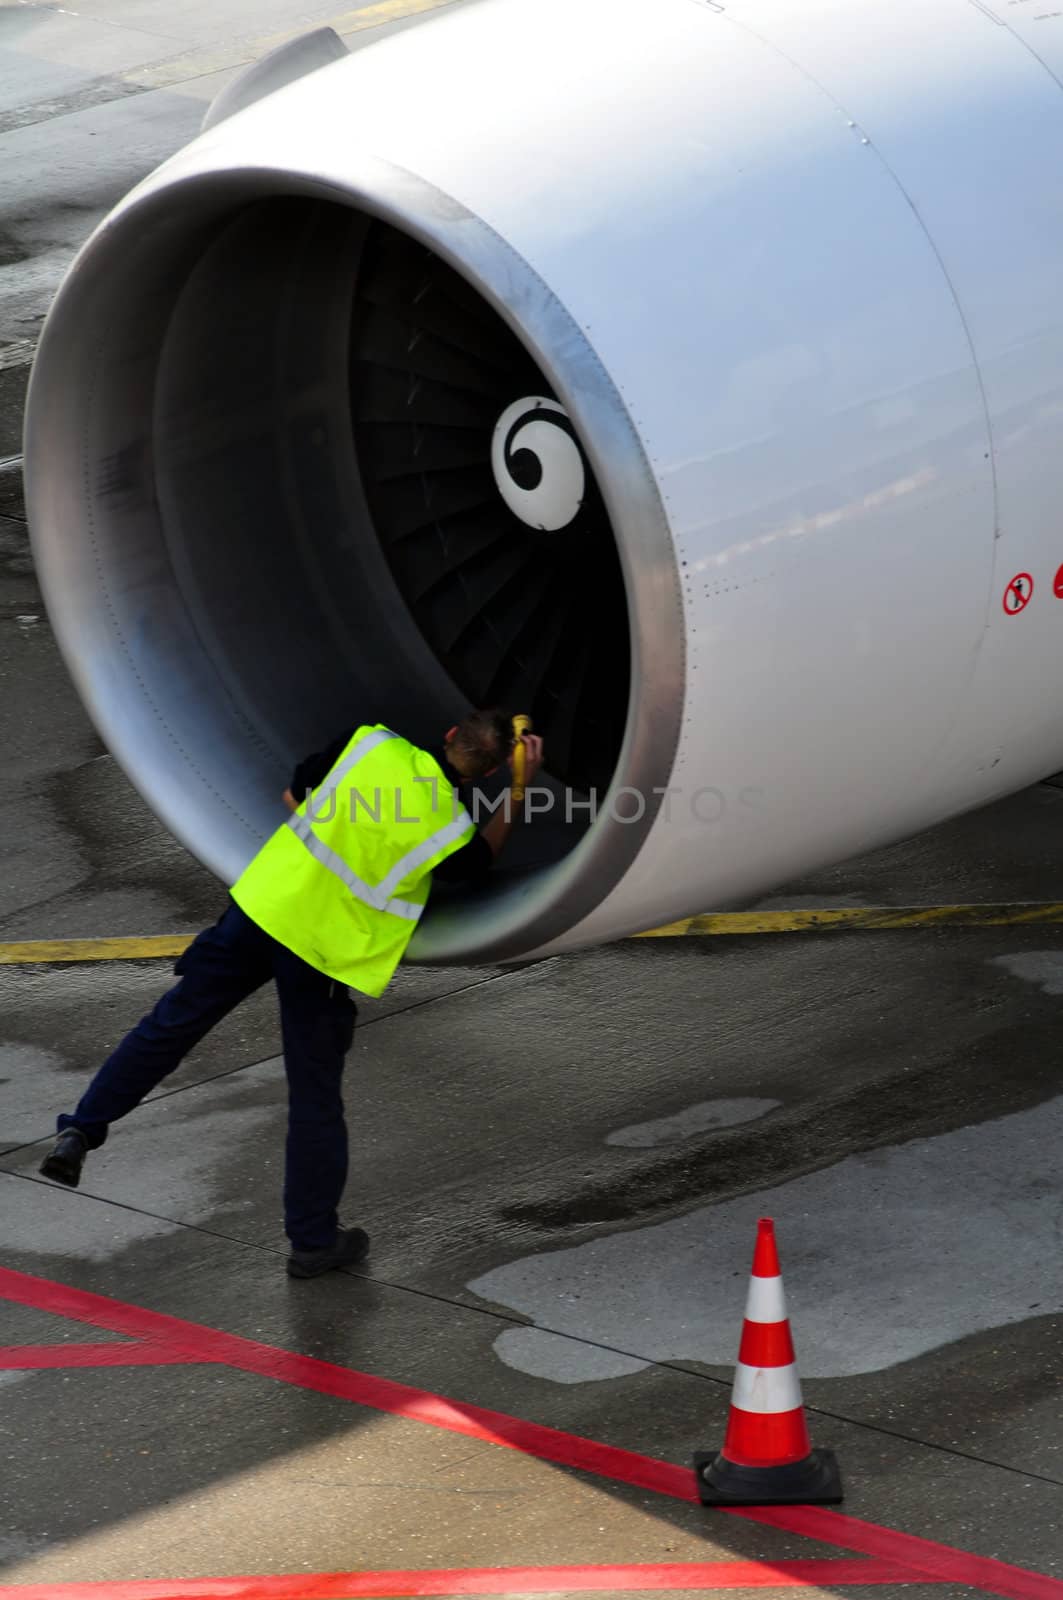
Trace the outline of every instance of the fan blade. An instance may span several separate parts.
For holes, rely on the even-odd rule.
[[[489,452],[491,435],[498,417],[498,407],[484,395],[467,393],[448,385],[363,364],[356,359],[354,378],[355,403],[354,412],[356,422],[389,423],[406,420],[455,428],[476,429],[486,436],[485,457]]]
[[[360,360],[388,369],[434,380],[497,399],[501,405],[510,393],[511,385],[508,375],[467,356],[452,345],[444,344],[418,326],[404,321],[389,311],[369,306],[363,309],[354,330]]]
[[[483,438],[478,431],[427,426],[417,423],[380,423],[367,425],[363,430],[364,472],[379,484],[415,472],[419,474],[458,471],[472,467],[484,469],[486,452]]]
[[[461,512],[477,509],[496,496],[490,476],[480,467],[447,473],[393,478],[376,485],[374,500],[378,528],[385,543],[401,538],[429,523],[435,523]]]

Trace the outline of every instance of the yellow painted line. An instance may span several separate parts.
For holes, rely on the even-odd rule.
[[[887,908],[843,908],[818,910],[742,912],[701,915],[633,936],[639,938],[779,934],[820,930],[870,930],[877,931],[939,927],[992,927],[1040,924],[1063,924],[1063,903],[1039,902],[1012,904],[985,904]]]
[[[455,0],[381,0],[377,4],[344,12],[315,26],[330,26],[341,36],[369,29],[439,9],[455,2]]]
[[[16,965],[176,958],[188,947],[193,935],[134,938],[107,938],[75,940],[36,941],[0,944],[0,965]]]
[[[124,81],[146,89],[167,88],[218,72],[250,64],[277,47],[320,27],[331,27],[343,37],[444,8],[457,0],[380,0],[376,4],[343,12],[291,29],[268,35],[229,41],[215,46],[206,46],[163,61],[129,70],[121,75]]]
[[[739,912],[700,915],[638,934],[634,938],[726,937],[836,930],[884,931],[944,927],[994,927],[1036,925],[1063,925],[1063,903],[1035,902],[1030,903],[953,905],[892,908],[848,908]],[[110,938],[0,943],[0,965],[17,965],[174,959],[186,949],[193,935],[167,935],[154,937]]]

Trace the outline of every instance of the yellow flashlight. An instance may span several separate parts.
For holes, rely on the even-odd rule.
[[[531,730],[533,725],[531,717],[525,714],[520,714],[512,718],[514,740],[513,763],[513,782],[511,788],[511,795],[514,802],[522,803],[525,796],[526,758],[526,749],[523,742],[523,735]]]

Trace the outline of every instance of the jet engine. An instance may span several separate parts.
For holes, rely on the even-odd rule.
[[[217,875],[231,882],[273,828],[294,760],[348,725],[379,720],[430,743],[471,703],[529,711],[546,740],[549,776],[515,865],[484,892],[436,896],[410,951],[421,962],[507,961],[575,948],[732,903],[1005,794],[1063,767],[1063,438],[1062,18],[969,0],[482,0],[315,68],[272,92],[231,90],[200,137],[141,184],[96,231],[73,265],[45,326],[32,380],[25,444],[30,520],[45,597],[67,662],[104,739],[162,819]]]

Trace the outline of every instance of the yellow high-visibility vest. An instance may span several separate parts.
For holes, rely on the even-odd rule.
[[[434,757],[381,725],[359,727],[324,781],[266,843],[233,886],[232,896],[252,920],[279,942],[329,977],[373,997],[383,993],[405,951],[428,898],[433,868],[470,840],[477,829]]]

